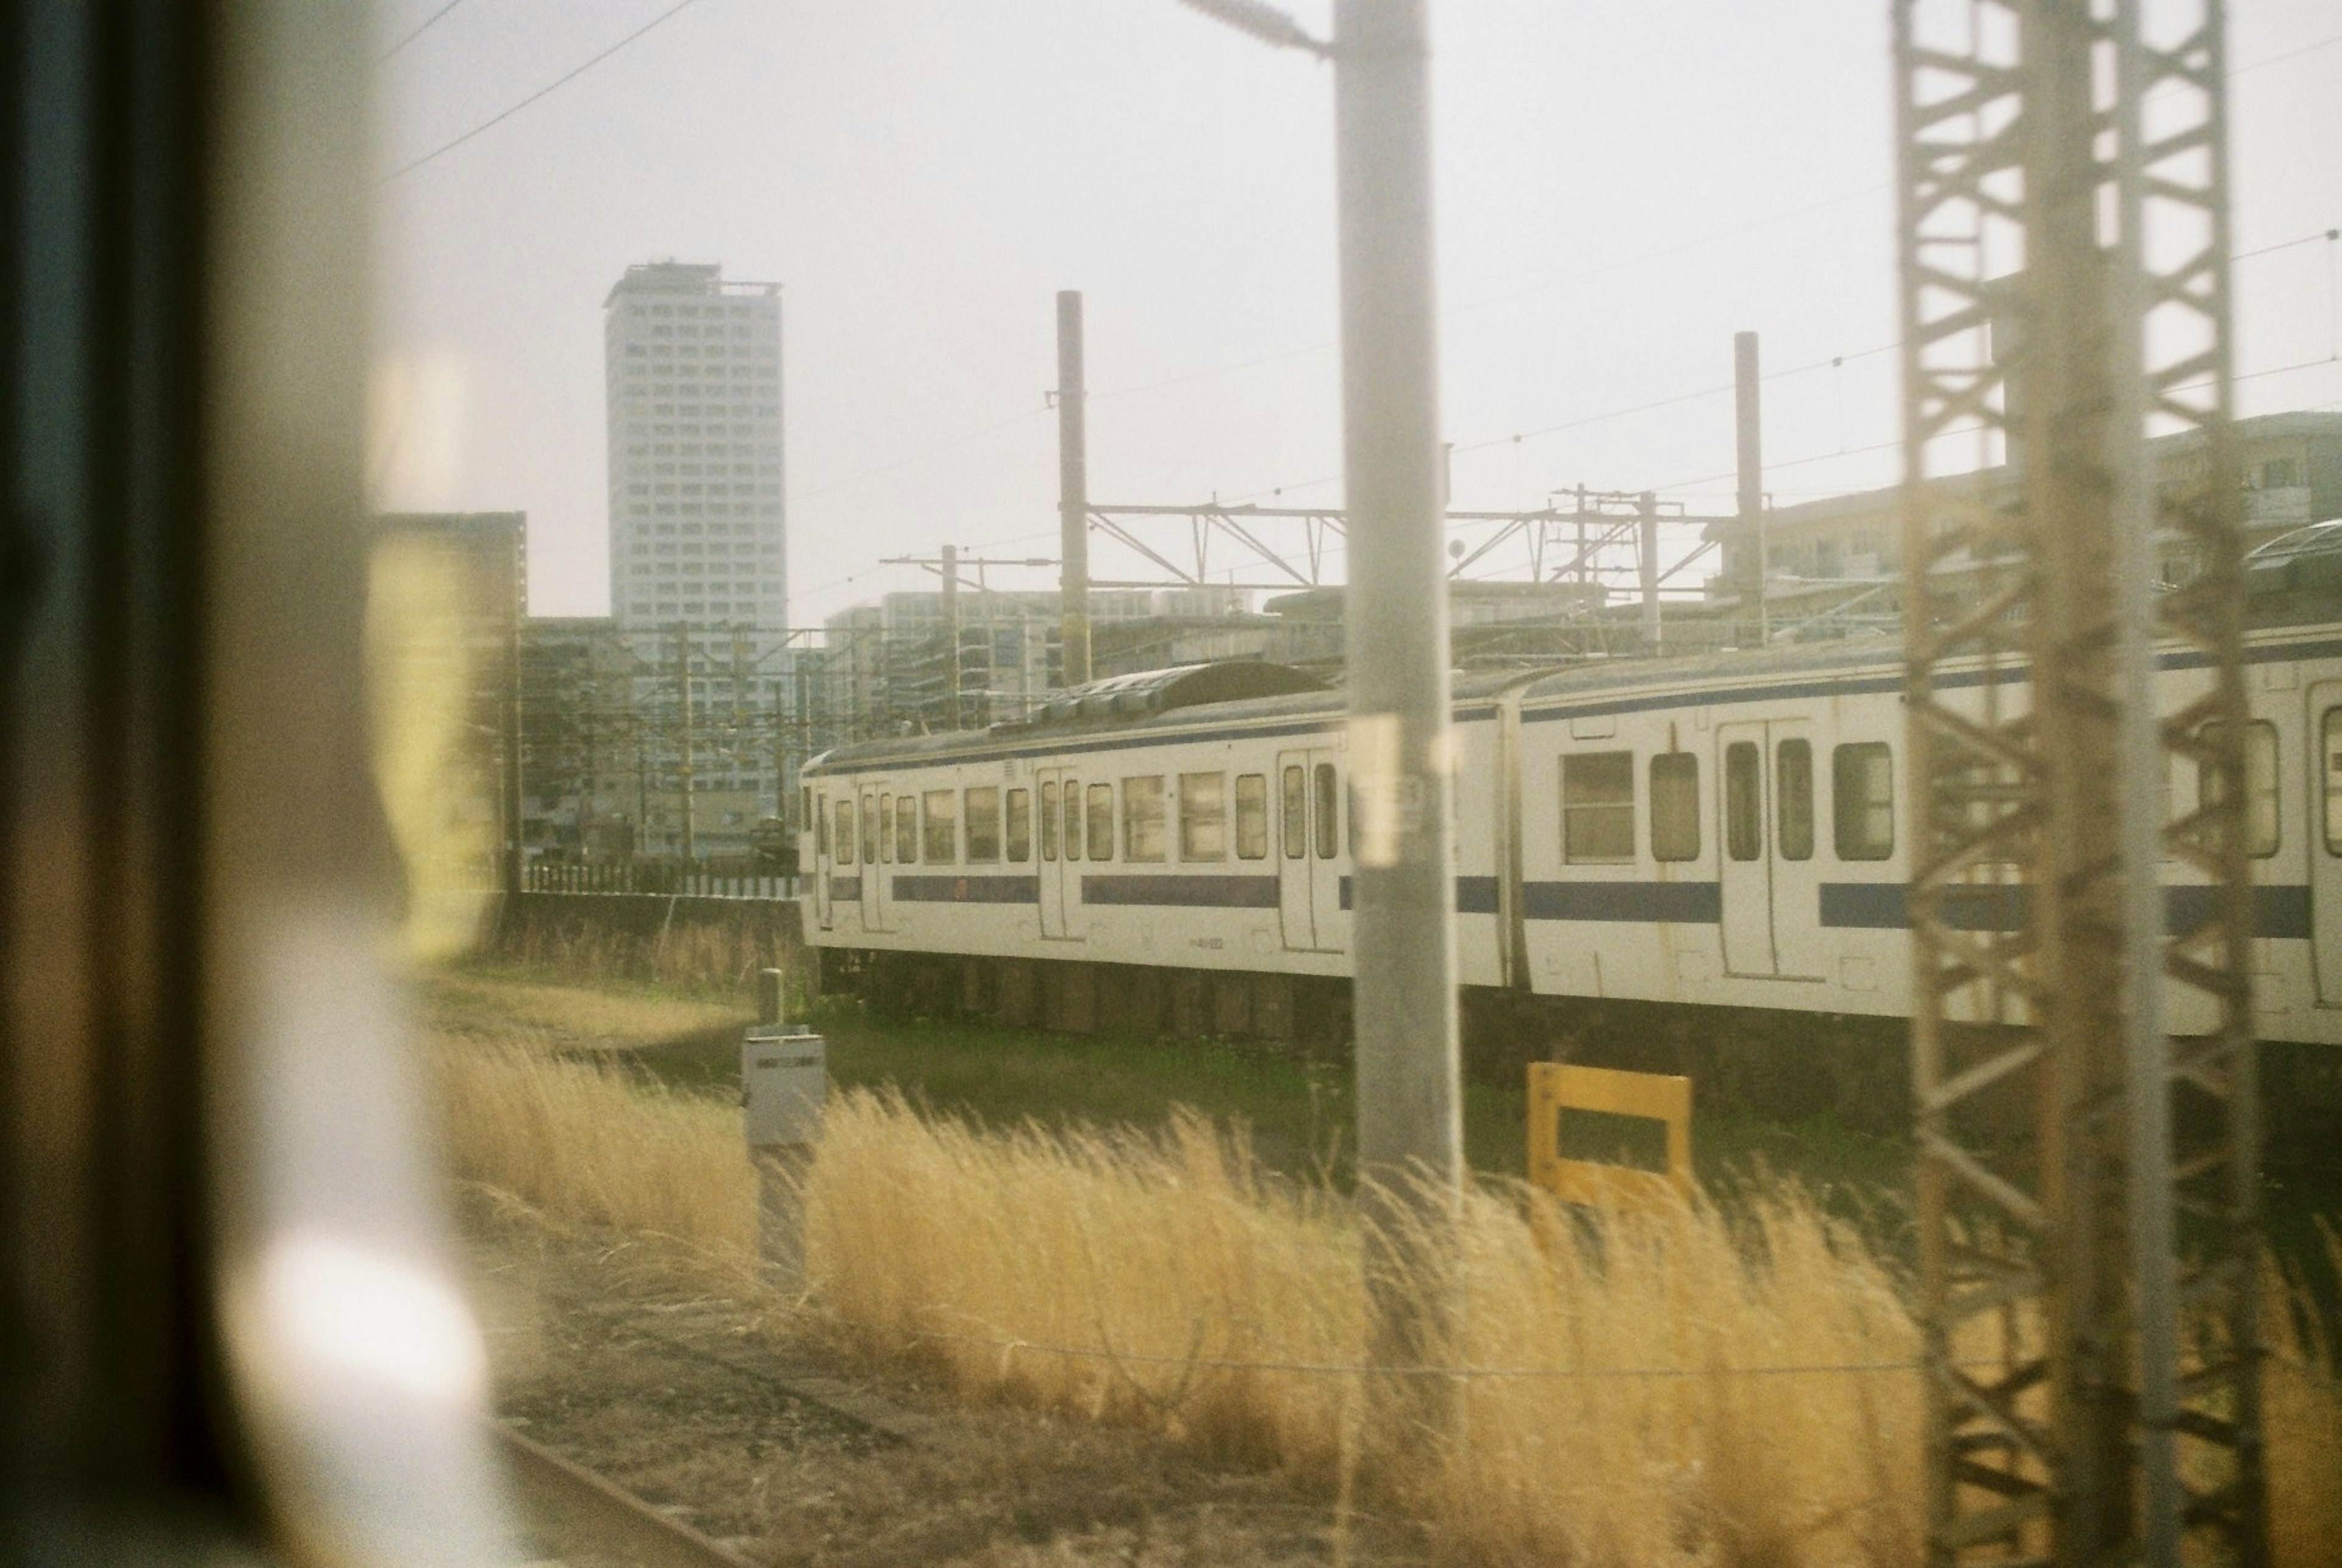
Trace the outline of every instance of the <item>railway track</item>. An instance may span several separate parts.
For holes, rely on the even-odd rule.
[[[504,1423],[491,1423],[512,1482],[514,1498],[533,1538],[558,1556],[551,1560],[567,1568],[765,1568],[761,1563],[661,1513],[599,1474],[525,1437]]]

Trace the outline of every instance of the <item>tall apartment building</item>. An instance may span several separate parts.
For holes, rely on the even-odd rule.
[[[683,624],[782,630],[786,622],[779,285],[725,281],[719,265],[667,262],[631,265],[605,300],[611,609],[614,620],[628,630]]]

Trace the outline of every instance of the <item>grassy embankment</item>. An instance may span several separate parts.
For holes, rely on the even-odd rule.
[[[842,1018],[826,1022],[846,1081],[892,1064],[937,1073],[926,1094],[938,1105],[1007,1092],[1046,1102],[1053,1122],[993,1133],[865,1089],[840,1094],[806,1191],[815,1319],[872,1358],[919,1360],[966,1391],[1163,1428],[1213,1450],[1286,1465],[1340,1487],[1356,1454],[1363,1342],[1356,1230],[1347,1203],[1325,1185],[1269,1176],[1243,1143],[1187,1114],[1158,1133],[1079,1131],[1080,1106],[1159,1107],[1161,1047],[1070,1043],[1065,1056],[1031,1058],[1021,1092],[998,1089],[1008,1053],[979,1030],[928,1042],[946,1056],[1000,1054],[959,1086],[912,1041],[855,1043]],[[1706,1206],[1656,1226],[1555,1224],[1533,1196],[1499,1183],[1470,1196],[1459,1227],[1461,1311],[1440,1361],[1492,1373],[1458,1380],[1462,1440],[1372,1481],[1381,1496],[1432,1519],[1459,1557],[1598,1563],[1917,1563],[1918,1517],[1917,1338],[1897,1270],[1787,1184],[1747,1194],[1733,1221]],[[748,1291],[754,1194],[729,1100],[549,1047],[552,1037],[597,1037],[547,1013],[615,1005],[545,994],[513,1003],[511,1026],[438,1035],[432,1054],[454,1168],[560,1218],[670,1238],[678,1261]],[[2268,1424],[2282,1564],[2305,1566],[2342,1559],[2342,1397],[2321,1353],[2274,1311]],[[699,1010],[662,1022],[728,1036],[737,1014]],[[1260,1075],[1231,1073],[1226,1095],[1258,1107]],[[698,1046],[684,1045],[666,1070],[684,1081]],[[636,995],[618,1007],[689,1007],[684,1001]],[[648,1017],[601,1020],[613,1041]]]

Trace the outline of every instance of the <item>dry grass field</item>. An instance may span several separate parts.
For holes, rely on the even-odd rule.
[[[1198,1451],[1293,1472],[1333,1499],[1414,1514],[1456,1560],[1598,1564],[1916,1564],[1920,1559],[1917,1334],[1895,1270],[1789,1185],[1729,1216],[1704,1206],[1661,1221],[1584,1224],[1516,1188],[1491,1185],[1469,1196],[1458,1230],[1452,1336],[1439,1350],[1457,1408],[1452,1438],[1406,1464],[1378,1463],[1361,1441],[1359,1242],[1347,1201],[1324,1188],[1266,1174],[1237,1138],[1190,1114],[1156,1132],[983,1131],[880,1092],[837,1095],[806,1192],[813,1289],[794,1320],[879,1363],[922,1367],[966,1394],[1146,1429]],[[663,1087],[618,1063],[553,1051],[525,1026],[509,1037],[439,1033],[431,1050],[447,1151],[456,1174],[564,1219],[666,1240],[664,1254],[709,1289],[751,1294],[754,1187],[730,1103]],[[2307,1568],[2342,1561],[2342,1402],[2327,1356],[2299,1333],[2274,1292],[2268,1423],[2280,1564]]]

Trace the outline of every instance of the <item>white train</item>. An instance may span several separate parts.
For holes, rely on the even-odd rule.
[[[1235,663],[1126,677],[1068,694],[1037,723],[850,745],[806,767],[801,864],[814,869],[805,929],[884,998],[921,997],[1072,1029],[1118,1017],[1210,1032],[1280,1036],[1341,1025],[1350,919],[1344,699],[1301,671]],[[1908,803],[1899,649],[1882,643],[1581,665],[1537,674],[1459,677],[1453,704],[1461,755],[1456,791],[1457,941],[1468,1021],[1592,999],[1886,1018],[1907,1012]],[[2248,830],[2257,886],[2257,999],[2267,1040],[2342,1044],[2342,625],[2257,631],[2249,640]],[[2176,707],[2206,675],[2185,654],[2166,653],[2160,679],[2166,704]],[[2176,921],[2201,903],[2183,882],[2167,894]]]

